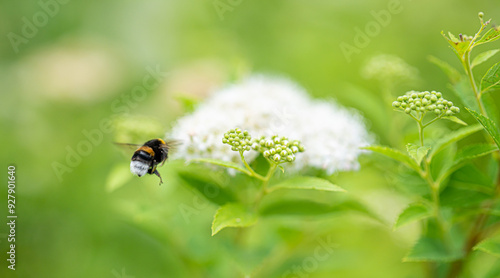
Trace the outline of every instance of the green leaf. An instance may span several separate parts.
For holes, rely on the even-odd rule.
[[[494,122],[490,119],[484,116],[473,110],[466,108],[476,119],[484,128],[493,139],[496,144],[496,145],[500,147],[500,134]]]
[[[394,225],[394,229],[396,229],[406,224],[416,221],[428,218],[428,217],[432,216],[432,210],[427,206],[421,203],[413,203],[415,204],[411,204],[399,215]]]
[[[473,144],[462,148],[460,152],[456,155],[454,164],[460,164],[466,161],[486,155],[498,150],[498,148],[496,145],[486,144]]]
[[[457,70],[446,62],[441,60],[438,58],[433,56],[429,56],[428,59],[430,62],[438,66],[447,76],[452,84],[455,84],[460,81],[461,77],[461,75],[458,70]]]
[[[268,188],[268,192],[270,192],[281,189],[304,189],[326,191],[330,191],[345,192],[345,190],[327,180],[315,177],[298,176],[300,177],[295,177],[284,181]]]
[[[500,49],[492,49],[494,50],[489,50],[481,53],[476,56],[473,60],[471,64],[471,68],[472,68],[486,61],[496,54]]]
[[[183,170],[178,170],[178,175],[181,180],[204,196],[208,200],[215,204],[219,205],[223,205],[227,203],[236,201],[236,198],[233,193],[223,186],[219,176],[213,171],[204,167],[198,167],[190,166],[182,169]]]
[[[445,245],[441,239],[423,236],[417,242],[410,251],[403,259],[404,262],[423,262],[427,261],[442,262],[448,262],[453,261],[458,259],[463,255],[459,252],[450,250],[450,248]]]
[[[464,105],[465,106],[477,111],[479,108],[478,104],[476,100],[475,95],[470,85],[468,80],[465,78],[454,84],[450,85],[450,89],[458,96],[460,100]]]
[[[470,126],[464,127],[459,129],[444,136],[440,139],[432,146],[430,154],[428,156],[430,160],[435,154],[436,154],[441,151],[446,147],[451,144],[468,136],[482,129],[480,125],[472,125]]]
[[[482,78],[480,88],[481,86],[481,92],[485,92],[489,90],[493,90],[498,89],[500,88],[500,63],[496,63],[496,64],[492,66]]]
[[[475,46],[490,42],[492,42],[499,39],[500,37],[500,28],[497,27],[493,27],[485,33],[475,44]]]
[[[234,169],[244,173],[248,175],[252,175],[247,169],[240,165],[236,163],[232,162],[219,160],[206,158],[198,158],[190,160],[190,162],[196,162],[207,163],[225,167]]]
[[[494,97],[493,99],[493,94],[483,94],[481,98],[482,101],[486,112],[486,116],[489,118],[498,126],[498,119],[499,119],[498,115],[499,115],[497,106],[495,102],[496,102]]]
[[[463,41],[456,38],[452,33],[448,32],[449,38],[442,32],[443,37],[447,40],[454,51],[462,61],[465,54],[465,53],[469,52],[470,41],[465,40]]]
[[[482,241],[473,248],[475,250],[480,250],[495,256],[500,257],[500,234],[486,239]]]
[[[440,177],[441,181],[442,180],[447,177],[462,166],[468,161],[479,157],[487,155],[499,149],[496,145],[486,144],[474,144],[465,147],[460,150],[455,157],[453,163]]]
[[[410,168],[416,171],[420,171],[420,167],[412,158],[398,150],[393,149],[391,148],[380,146],[367,146],[369,147],[365,147],[362,149],[370,150],[384,155],[391,158],[404,164]]]
[[[243,205],[235,203],[228,203],[218,209],[214,217],[212,225],[212,236],[216,234],[223,229],[229,227],[248,227],[254,225],[258,219],[256,214],[248,210]]]
[[[457,117],[455,116],[444,116],[440,118],[443,119],[448,120],[461,125],[466,126],[467,126],[467,123],[466,123]]]
[[[418,166],[419,165],[420,165],[422,160],[427,154],[430,149],[429,147],[425,146],[420,147],[414,144],[409,143],[406,146],[408,154],[414,159]]]
[[[334,213],[343,213],[348,211],[360,213],[369,217],[377,221],[381,222],[380,218],[372,212],[364,205],[353,199],[344,200],[334,204],[328,204],[311,200],[294,200],[284,199],[264,205],[259,210],[260,215],[267,217],[274,216],[317,216]]]

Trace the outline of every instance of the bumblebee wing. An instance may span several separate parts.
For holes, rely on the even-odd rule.
[[[168,151],[174,149],[180,145],[181,145],[181,142],[177,140],[171,140],[167,141],[164,141],[167,143],[159,145],[161,146],[159,147]]]
[[[136,150],[143,145],[139,144],[125,143],[124,143],[114,142],[114,144],[123,148],[132,150]]]
[[[181,144],[181,142],[177,140],[168,140],[170,141],[165,141],[165,144],[161,144],[160,147],[162,149],[168,154],[170,151],[175,150],[175,148]],[[160,165],[161,166],[165,163],[166,159],[162,161]]]

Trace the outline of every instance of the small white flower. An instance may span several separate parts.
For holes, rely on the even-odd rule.
[[[299,170],[309,167],[322,168],[329,174],[339,171],[356,170],[359,166],[357,158],[362,151],[360,147],[371,144],[372,138],[368,133],[361,116],[353,110],[346,109],[331,101],[312,100],[303,88],[286,79],[261,76],[254,76],[238,84],[231,85],[215,93],[202,104],[191,114],[179,119],[167,137],[182,141],[182,143],[173,155],[187,160],[203,157],[236,162],[240,160],[238,152],[231,151],[231,147],[222,143],[222,136],[229,130],[237,127],[248,131],[253,138],[276,135],[285,136],[293,140],[300,140],[305,148],[305,152],[297,154],[295,161],[288,166],[290,169]],[[254,160],[258,153],[254,151],[247,151],[244,155],[248,161]]]

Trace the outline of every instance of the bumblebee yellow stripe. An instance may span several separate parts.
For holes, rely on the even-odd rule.
[[[141,150],[144,151],[148,153],[152,156],[156,155],[155,154],[155,153],[151,147],[145,146],[142,146],[136,150],[139,151]]]

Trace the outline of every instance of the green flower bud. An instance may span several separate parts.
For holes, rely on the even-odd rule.
[[[296,146],[292,146],[291,149],[292,153],[294,153],[294,154],[298,152],[299,150],[300,149]]]
[[[303,145],[299,145],[299,152],[304,152],[305,151],[305,147]]]
[[[452,116],[453,114],[453,112],[451,110],[447,110],[445,114],[447,116]]]
[[[271,140],[267,140],[265,144],[266,147],[270,148],[274,146],[274,142]]]
[[[281,160],[281,156],[279,154],[275,154],[273,157],[273,159],[275,162],[279,162]]]
[[[453,106],[453,102],[449,101],[448,100],[447,105],[448,107],[452,107]]]
[[[402,96],[398,96],[400,97],[397,97],[397,101],[400,102],[404,101],[403,97]]]
[[[422,100],[422,104],[425,106],[429,104],[429,100],[425,98]]]
[[[273,140],[275,144],[278,144],[282,141],[277,137],[275,137]]]
[[[282,143],[283,146],[288,147],[290,144],[291,143],[287,140],[283,140]]]
[[[416,99],[418,96],[418,94],[416,93],[412,93],[411,96],[411,98]]]
[[[401,103],[401,108],[406,108],[407,107],[407,103],[403,103],[405,102]]]
[[[430,98],[431,102],[437,102],[438,98],[434,95],[433,94]]]
[[[417,107],[423,106],[422,105],[421,101],[416,101],[415,104]]]
[[[452,108],[451,106],[451,111],[453,111],[455,113],[459,113],[460,111],[460,109],[458,107],[454,106]]]
[[[442,104],[438,104],[437,107],[438,109],[442,110],[444,107],[444,105]]]
[[[272,148],[269,150],[271,154],[272,155],[276,154],[276,149],[274,148]]]
[[[442,93],[438,92],[436,92],[436,96],[439,98],[443,97],[442,96]]]
[[[413,103],[410,107],[411,110],[416,110],[416,105],[414,104]]]
[[[405,113],[410,114],[412,110],[411,108],[406,108],[405,111]]]
[[[434,113],[438,115],[441,114],[441,110],[440,109],[436,109],[435,108]]]
[[[263,153],[264,158],[265,157],[269,157],[271,154],[269,150],[265,150]]]
[[[291,155],[288,155],[286,158],[288,162],[293,162],[295,159],[295,157]]]
[[[431,95],[428,93],[423,97],[427,100],[430,100],[431,99]]]
[[[282,150],[281,145],[279,145],[279,146],[275,148],[277,153],[281,152]]]

